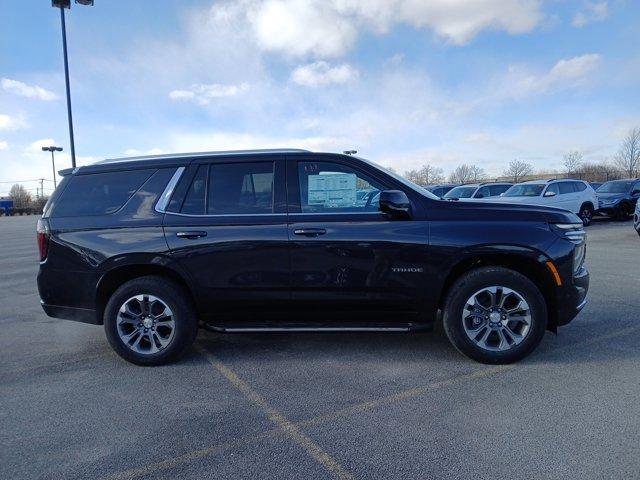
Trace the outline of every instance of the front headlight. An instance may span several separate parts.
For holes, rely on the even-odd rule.
[[[573,256],[573,274],[577,273],[583,265],[586,255],[586,233],[581,223],[565,223],[563,224],[550,224],[552,230],[562,237],[570,241],[576,245]]]
[[[584,263],[586,256],[586,243],[583,242],[575,247],[574,251],[573,266],[573,273],[576,274],[580,270]]]

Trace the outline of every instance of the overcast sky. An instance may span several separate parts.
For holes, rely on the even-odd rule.
[[[613,155],[627,129],[640,123],[640,3],[636,0],[585,1],[551,0],[248,0],[241,1],[95,0],[95,7],[72,6],[67,19],[77,156],[81,164],[109,157],[147,153],[270,147],[296,147],[333,151],[356,148],[361,155],[401,171],[429,162],[450,171],[458,163],[477,163],[496,176],[512,158],[524,159],[539,168],[560,168],[562,153],[575,148],[594,161]],[[0,182],[46,177],[51,178],[51,163],[39,146],[52,143],[65,147],[57,166],[61,169],[70,166],[59,17],[48,1],[0,1]],[[0,183],[0,195],[11,185]]]

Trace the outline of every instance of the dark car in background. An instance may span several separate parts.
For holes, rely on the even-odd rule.
[[[604,182],[589,182],[589,183],[594,190],[596,190],[601,186],[602,186]]]
[[[502,364],[525,358],[540,342],[545,332],[570,322],[586,304],[589,276],[585,266],[585,233],[579,217],[567,211],[543,206],[444,201],[416,185],[364,159],[353,156],[297,150],[270,150],[169,155],[108,160],[62,172],[63,179],[45,208],[37,228],[40,262],[38,288],[42,307],[49,316],[103,325],[108,340],[118,354],[135,364],[158,365],[175,359],[193,343],[199,324],[219,332],[292,331],[382,331],[401,332],[432,329],[440,310],[446,334],[458,350],[479,362]],[[378,192],[363,204],[358,189]]]
[[[628,179],[608,181],[598,188],[596,192],[598,199],[598,208],[596,213],[600,215],[605,215],[620,220],[627,220],[633,213],[636,205],[640,196],[640,179]]]

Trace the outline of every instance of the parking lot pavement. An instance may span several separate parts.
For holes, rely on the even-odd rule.
[[[50,319],[41,310],[35,284],[36,270],[35,217],[0,218],[0,478],[430,478],[493,479],[569,478],[584,479],[639,478],[640,466],[640,299],[640,240],[629,222],[600,221],[588,228],[588,266],[591,272],[590,303],[575,321],[556,335],[547,334],[538,350],[519,365],[485,367],[457,354],[441,333],[389,334],[218,334],[200,331],[196,347],[178,364],[148,369],[127,364],[110,350],[101,327]]]

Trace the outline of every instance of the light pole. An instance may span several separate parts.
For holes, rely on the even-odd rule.
[[[66,93],[67,106],[69,130],[72,167],[76,168],[76,163],[72,115],[70,92],[69,72],[68,65],[67,45],[66,34],[65,15],[64,10],[65,8],[70,9],[70,0],[52,0],[52,6],[60,9],[63,46],[64,68],[65,73]],[[76,3],[83,5],[92,6],[93,4],[93,0],[75,0]]]
[[[63,150],[63,148],[62,147],[52,146],[42,146],[42,151],[47,151],[51,152],[52,165],[53,171],[53,175],[54,187],[55,189],[57,185],[56,182],[56,176],[55,163],[54,152],[59,152]]]

